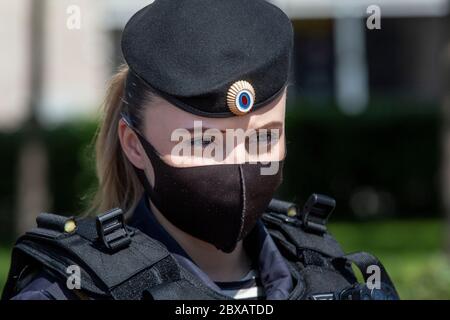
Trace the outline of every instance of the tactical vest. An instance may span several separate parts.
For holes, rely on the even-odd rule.
[[[82,218],[66,217],[45,213],[38,215],[36,227],[20,237],[13,248],[10,272],[1,299],[9,299],[20,292],[33,278],[37,271],[43,269],[65,284],[69,276],[68,271],[69,266],[78,266],[81,276],[80,289],[74,291],[80,298],[87,297],[91,299],[121,299],[208,300],[212,299],[233,300],[232,298],[214,291],[180,265],[163,244],[138,230],[125,224],[121,209],[114,209],[95,218]],[[294,287],[289,296],[288,300],[311,299],[398,299],[398,295],[385,269],[375,257],[367,253],[361,252],[346,255],[338,243],[327,231],[326,223],[335,205],[334,200],[325,196],[313,194],[299,215],[295,204],[273,199],[262,218],[263,223],[286,261],[294,280]],[[359,268],[366,282],[371,274],[367,272],[369,265],[379,270],[381,283],[371,286],[358,282],[351,267],[352,262]]]

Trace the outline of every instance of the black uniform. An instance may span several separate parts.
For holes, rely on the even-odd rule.
[[[226,293],[226,287],[210,280],[157,221],[143,198],[130,221],[135,228],[123,225],[120,209],[97,217],[97,224],[93,218],[75,219],[77,227],[72,233],[64,232],[64,227],[72,218],[43,214],[38,220],[38,228],[32,230],[19,239],[13,251],[12,265],[2,299],[77,299],[82,298],[107,299],[234,299]],[[370,254],[362,252],[345,255],[339,245],[326,230],[325,222],[330,211],[324,212],[323,196],[313,195],[313,205],[306,206],[303,212],[294,217],[288,216],[286,211],[272,204],[243,243],[246,249],[252,254],[264,294],[245,299],[399,299],[394,286],[380,262]],[[378,288],[369,289],[365,284],[358,283],[350,267],[350,263],[355,263],[367,280],[367,266],[374,265],[381,269],[381,282]],[[68,290],[65,284],[68,276],[67,267],[74,264],[82,267],[81,290]],[[109,232],[105,232],[106,225],[115,225]],[[243,281],[242,286],[248,288]]]
[[[149,236],[161,242],[175,258],[179,264],[213,290],[225,295],[236,296],[248,299],[254,298],[286,299],[293,286],[287,265],[261,222],[257,226],[249,237],[244,240],[246,251],[252,254],[252,259],[254,263],[255,277],[234,282],[214,283],[196,264],[155,218],[148,206],[148,201],[144,196],[129,221],[129,225],[139,230]],[[67,287],[65,281],[61,281],[47,272],[42,271],[12,299],[33,299],[37,300],[58,299],[70,299],[77,298]]]

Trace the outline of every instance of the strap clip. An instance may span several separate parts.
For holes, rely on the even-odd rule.
[[[332,198],[324,195],[318,194],[312,194],[309,198],[304,207],[302,213],[302,217],[303,225],[305,229],[309,229],[316,232],[325,233],[327,230],[326,225],[328,220],[336,205],[336,201]]]
[[[131,238],[129,233],[125,226],[124,221],[123,211],[118,208],[109,211],[101,215],[96,218],[96,222],[97,232],[100,240],[107,249],[109,251],[113,253],[125,248],[128,247],[131,242]]]

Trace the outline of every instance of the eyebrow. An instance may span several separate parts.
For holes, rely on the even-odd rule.
[[[272,121],[268,123],[267,123],[257,129],[270,128],[279,128],[283,127],[283,122],[279,121]]]
[[[283,122],[279,121],[271,121],[257,128],[251,128],[255,130],[263,129],[267,129],[282,128],[283,126]],[[204,132],[210,129],[213,129],[218,130],[223,133],[227,133],[226,132],[227,129],[222,129],[207,127],[202,127],[202,132]],[[191,133],[195,132],[194,131],[194,128],[193,127],[191,128],[187,128],[185,129]],[[243,129],[241,128],[228,128],[231,129]]]

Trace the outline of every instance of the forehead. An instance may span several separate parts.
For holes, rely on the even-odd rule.
[[[282,126],[284,122],[286,101],[286,91],[276,99],[265,106],[259,109],[242,116],[235,116],[224,118],[216,118],[204,117],[192,114],[178,108],[167,101],[159,97],[155,99],[145,108],[144,119],[144,124],[145,128],[153,132],[157,131],[162,132],[179,128],[190,128],[194,126],[194,121],[201,121],[204,128],[215,128],[222,130],[233,128],[259,128],[268,125],[272,125]]]

